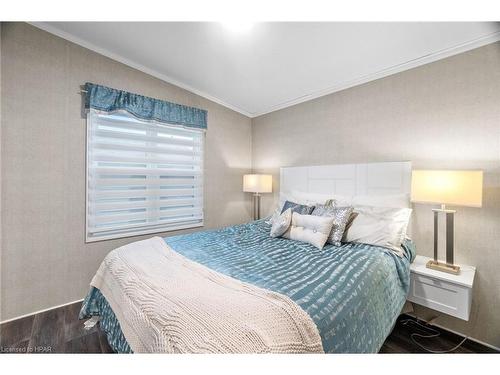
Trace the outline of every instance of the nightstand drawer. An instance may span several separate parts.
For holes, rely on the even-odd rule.
[[[410,289],[408,299],[410,301],[453,316],[466,320],[469,318],[471,297],[471,289],[460,285],[434,278],[412,273],[410,283]]]

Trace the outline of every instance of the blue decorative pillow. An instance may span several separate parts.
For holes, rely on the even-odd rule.
[[[296,212],[302,215],[310,215],[314,209],[316,207],[312,206],[309,206],[300,204],[290,201],[287,200],[284,205],[282,209],[281,213],[285,212],[287,209],[291,209],[292,212]]]

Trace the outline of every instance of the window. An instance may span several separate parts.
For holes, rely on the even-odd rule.
[[[87,119],[87,199],[86,232],[87,242],[203,226],[203,153],[204,131],[140,120],[123,110],[104,114],[90,109]]]

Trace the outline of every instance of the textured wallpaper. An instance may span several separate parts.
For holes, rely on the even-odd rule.
[[[3,23],[1,31],[2,107],[2,139],[1,152],[2,194],[2,225],[1,320],[7,319],[83,298],[87,292],[89,283],[101,261],[109,251],[123,244],[141,239],[137,237],[85,244],[85,120],[82,116],[80,86],[88,81],[208,110],[208,128],[205,145],[205,228],[213,228],[250,221],[252,215],[249,195],[242,192],[242,175],[251,169],[251,120],[231,110],[26,24],[20,23]],[[181,232],[169,232],[161,235],[173,235]]]
[[[81,113],[80,84],[90,81],[208,110],[205,165],[205,225],[210,228],[245,222],[251,219],[250,196],[242,192],[242,175],[251,169],[273,173],[275,190],[279,192],[279,166],[289,166],[411,160],[415,168],[478,168],[486,170],[483,208],[456,208],[456,262],[477,266],[471,320],[467,322],[442,315],[436,323],[490,344],[500,347],[500,229],[500,42],[256,118],[252,120],[212,102],[26,24],[3,22],[1,30],[1,209],[1,320],[83,298],[91,278],[104,256],[113,248],[141,237],[85,244],[85,121]],[[431,206],[415,205],[411,231],[419,254],[431,256],[433,232]],[[277,200],[277,193],[264,195],[263,212],[271,212]],[[434,316],[432,311],[418,308],[417,312],[424,317]]]
[[[442,314],[436,323],[496,346],[500,347],[500,206],[500,43],[496,43],[404,72],[294,106],[253,119],[253,166],[256,171],[265,171],[274,174],[275,191],[279,191],[279,166],[290,166],[412,160],[414,168],[429,169],[483,169],[485,173],[483,208],[456,207],[456,262],[477,266],[473,297],[472,313],[469,323]],[[433,223],[431,206],[415,204],[412,222],[412,235],[420,255],[433,256]],[[277,198],[276,194],[263,200],[263,210],[271,211]],[[420,308],[416,311],[424,317],[434,316],[434,312]]]

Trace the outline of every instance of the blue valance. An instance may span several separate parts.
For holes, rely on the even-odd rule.
[[[207,111],[196,108],[173,103],[136,94],[91,83],[85,83],[85,89],[86,93],[85,100],[85,109],[95,109],[100,111],[111,112],[118,110],[124,110],[141,119],[148,120],[152,120],[165,123],[203,129],[207,129]]]

